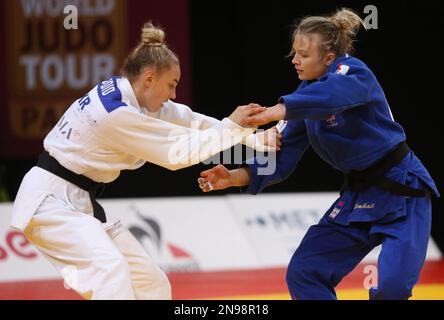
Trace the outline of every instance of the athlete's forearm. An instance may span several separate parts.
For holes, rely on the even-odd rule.
[[[249,185],[251,177],[250,176],[250,170],[248,167],[244,167],[238,169],[230,170],[230,186],[233,187],[241,187]]]
[[[286,115],[286,108],[285,104],[281,103],[279,103],[274,106],[268,108],[263,112],[253,116],[251,122],[252,125],[257,125],[257,126],[266,124],[271,122],[276,121],[284,120]]]

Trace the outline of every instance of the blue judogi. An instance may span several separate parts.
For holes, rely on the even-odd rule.
[[[401,162],[386,172],[383,177],[413,188],[426,190],[426,197],[407,197],[387,192],[374,185],[361,192],[345,190],[326,213],[317,225],[311,227],[291,259],[287,274],[287,283],[292,297],[299,299],[336,299],[334,288],[375,246],[382,244],[382,250],[378,260],[379,287],[370,291],[371,299],[406,299],[411,296],[411,291],[418,278],[424,261],[431,228],[431,194],[439,195],[433,180],[418,158],[411,150]],[[309,144],[322,159],[341,172],[346,173],[367,169],[383,158],[406,138],[404,131],[400,125],[394,121],[384,93],[375,76],[363,62],[346,54],[336,59],[325,74],[316,81],[303,81],[294,93],[281,97],[278,101],[286,105],[286,119],[288,123],[283,133],[282,148],[275,158],[276,169],[272,174],[262,175],[260,169],[269,166],[273,158],[257,159],[247,162],[251,171],[251,181],[245,193],[257,194],[266,187],[284,180],[293,172]]]

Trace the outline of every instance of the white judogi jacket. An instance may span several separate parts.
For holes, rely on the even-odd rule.
[[[254,129],[241,127],[226,117],[221,121],[192,111],[188,106],[168,101],[157,114],[148,113],[146,109],[139,106],[129,81],[122,77],[115,77],[101,83],[90,91],[86,96],[74,102],[44,141],[44,148],[65,167],[78,174],[84,175],[98,182],[110,182],[117,178],[121,170],[140,168],[146,161],[173,170],[184,168],[198,163],[217,153],[245,140],[245,138],[253,133]]]
[[[184,168],[198,163],[241,142],[261,150],[265,149],[253,135],[254,129],[241,127],[226,117],[221,121],[192,111],[189,107],[170,101],[165,102],[161,110],[154,115],[139,105],[129,81],[123,77],[114,77],[100,83],[85,96],[75,101],[67,110],[58,123],[47,136],[44,141],[44,148],[66,168],[78,174],[84,175],[97,182],[107,183],[116,179],[122,170],[139,168],[147,161],[172,170]],[[16,198],[14,206],[12,226],[23,229],[47,194],[51,193],[50,187],[43,182],[46,178],[40,175],[47,174],[41,170],[33,170],[33,177],[28,173],[25,177]]]

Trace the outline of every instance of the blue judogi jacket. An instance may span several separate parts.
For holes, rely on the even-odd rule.
[[[302,155],[310,145],[322,159],[341,172],[348,173],[353,170],[364,170],[381,159],[400,143],[407,139],[402,127],[394,121],[384,93],[375,76],[363,62],[346,54],[336,59],[325,74],[316,81],[303,81],[295,92],[281,97],[278,102],[285,104],[287,125],[283,133],[281,151],[276,154],[276,169],[272,174],[262,175],[259,169],[270,165],[271,157],[264,159],[253,158],[247,161],[251,174],[250,185],[242,191],[256,195],[266,187],[286,179],[295,169]],[[405,215],[406,197],[388,193],[374,185],[363,192],[345,191],[327,213],[332,220],[345,225],[353,221],[387,221]],[[400,183],[416,188],[426,188],[439,196],[438,190],[429,174],[418,158],[410,151],[403,161],[388,171],[384,176]]]

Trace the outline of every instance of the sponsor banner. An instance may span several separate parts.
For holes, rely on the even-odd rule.
[[[5,25],[14,32],[6,32],[4,36],[7,44],[5,48],[7,76],[6,85],[7,95],[1,108],[4,116],[3,122],[10,146],[1,146],[0,153],[9,155],[20,154],[29,155],[35,153],[36,146],[41,147],[41,141],[73,101],[88,91],[100,81],[110,77],[119,71],[128,49],[128,36],[125,0],[88,1],[84,0],[22,0],[20,1],[5,1],[4,15]],[[12,141],[21,141],[32,148],[17,149]]]
[[[10,218],[11,220],[12,204],[0,204],[0,282],[35,280],[60,278],[59,274],[45,258],[27,241],[22,232],[9,228]]]
[[[60,97],[71,94],[81,94],[102,80],[112,76],[125,56],[127,45],[127,36],[125,12],[126,5],[124,0],[84,1],[75,1],[59,0],[55,1],[37,0],[23,0],[21,1],[8,1],[6,6],[7,17],[7,24],[15,31],[7,33],[8,53],[8,78],[10,90],[15,96],[25,96],[30,99],[43,96],[47,98]],[[64,11],[65,5],[75,4],[77,9],[76,24],[65,24],[69,13]]]
[[[167,272],[178,271],[222,270],[231,269],[253,268],[258,266],[258,261],[247,240],[238,225],[236,220],[230,213],[230,209],[225,197],[191,197],[189,198],[172,198],[115,200],[101,201],[108,215],[118,218],[128,228],[157,263]]]
[[[10,108],[9,120],[11,125],[11,132],[17,136],[32,139],[43,134],[46,135],[60,119],[67,107],[72,103],[71,99],[54,99],[38,101],[38,100],[30,102],[27,98],[23,99],[19,98],[10,101],[11,110]]]
[[[3,27],[0,31],[0,42],[6,44],[0,50],[0,59],[5,62],[0,65],[0,155],[6,157],[28,157],[37,155],[42,149],[42,140],[72,102],[81,97],[100,81],[118,74],[130,49],[139,42],[141,25],[149,20],[165,29],[167,42],[180,57],[182,74],[181,83],[177,90],[178,101],[187,104],[191,103],[190,86],[188,1],[169,1],[107,0],[14,0],[12,1],[0,1],[0,14],[3,18]],[[170,14],[173,6],[176,13]]]
[[[297,193],[275,194],[263,194],[254,196],[236,195],[227,196],[233,215],[238,222],[238,226],[242,229],[256,255],[259,267],[278,267],[287,266],[294,252],[302,240],[309,227],[317,223],[338,197],[337,192],[328,192],[324,193]],[[434,241],[430,238],[427,254],[427,260],[437,260],[441,258],[441,253]],[[382,246],[377,246],[364,258],[363,262],[370,263],[376,263]]]
[[[128,228],[157,263],[168,273],[184,272],[243,270],[276,267],[286,267],[292,255],[310,226],[317,223],[325,211],[336,198],[337,193],[291,193],[289,194],[266,194],[254,196],[232,195],[221,197],[156,198],[142,199],[100,200],[110,220],[118,219]],[[8,227],[11,218],[12,204],[0,204],[0,282],[51,279],[60,277],[54,268],[27,242],[22,233]],[[440,259],[441,255],[433,240],[430,240],[427,256],[428,260]],[[364,261],[371,263],[375,262],[380,249],[376,248]]]
[[[100,201],[107,213],[109,220],[119,219],[132,233],[163,270],[167,272],[193,272],[214,270],[241,269],[258,268],[258,260],[230,211],[228,204],[225,197],[205,197],[203,198],[180,198],[105,200]],[[0,281],[26,280],[58,277],[57,271],[26,241],[23,234],[8,227],[11,218],[12,204],[0,206]]]
[[[228,200],[232,209],[232,213],[243,233],[248,239],[251,246],[259,260],[259,264],[264,267],[285,266],[288,264],[293,253],[301,241],[309,227],[317,223],[325,211],[336,198],[336,193],[300,193],[294,194],[264,194],[257,196],[232,195],[228,196]]]

